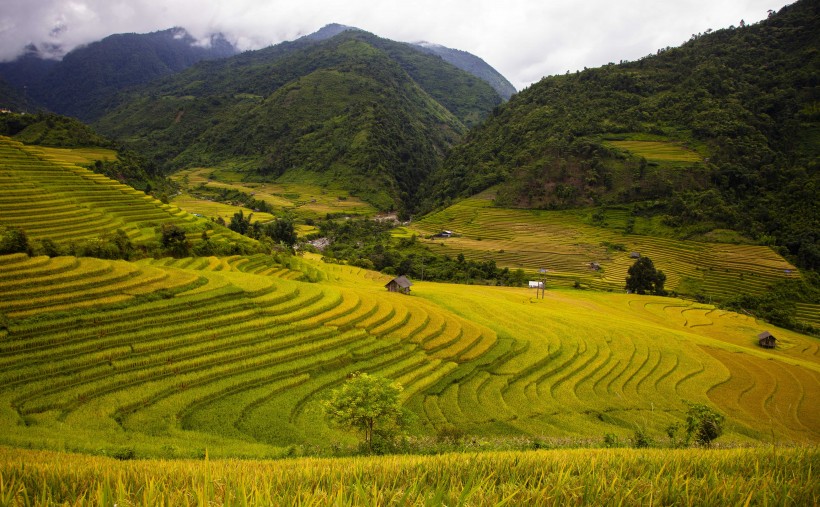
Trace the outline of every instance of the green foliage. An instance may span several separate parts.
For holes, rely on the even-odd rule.
[[[3,227],[0,227],[0,254],[21,253],[29,253],[31,249],[28,238],[25,232],[22,228],[12,227],[7,228]]]
[[[342,222],[326,221],[319,223],[319,235],[330,239],[330,244],[323,252],[326,258],[332,258],[346,261],[352,265],[380,271],[386,274],[395,274],[406,275],[416,279],[495,285],[518,286],[523,285],[528,280],[522,269],[499,268],[494,260],[466,260],[462,254],[454,258],[436,252],[418,242],[414,236],[393,241],[390,235],[391,223],[368,220],[346,220]]]
[[[820,184],[816,78],[812,74],[820,65],[820,19],[815,2],[801,0],[756,25],[724,29],[697,36],[681,47],[660,49],[656,55],[566,75],[548,77],[513,97],[453,150],[441,167],[426,183],[424,210],[436,209],[450,199],[471,195],[497,184],[497,205],[550,209],[649,200],[658,202],[669,225],[686,231],[693,227],[734,229],[761,242],[781,245],[799,267],[816,270],[820,264],[820,201],[816,198]]]
[[[380,209],[413,209],[420,184],[440,162],[443,153],[466,132],[465,123],[476,123],[502,100],[489,85],[429,54],[358,31],[349,31],[322,42],[299,40],[193,68],[132,95],[122,106],[103,117],[97,125],[104,131],[130,140],[131,144],[168,169],[236,163],[256,177],[305,179],[309,174],[315,183],[338,184]]]
[[[50,113],[40,113],[29,115],[7,113],[0,115],[0,135],[8,136],[26,144],[59,147],[82,147],[86,146],[105,147],[111,146],[111,141],[99,135],[91,128],[75,119]]]
[[[162,245],[172,256],[180,258],[189,255],[191,245],[186,236],[185,230],[173,223],[166,223],[160,228],[161,240]]]
[[[638,448],[646,448],[650,447],[654,445],[654,439],[651,437],[646,429],[641,427],[637,427],[634,432],[631,440],[633,447]]]
[[[323,404],[327,417],[336,424],[361,431],[368,449],[372,453],[374,449],[374,438],[389,440],[398,435],[403,422],[402,415],[403,413],[399,399],[402,389],[401,385],[386,378],[370,375],[366,373],[354,373],[339,389],[333,390]]]
[[[650,258],[644,256],[637,259],[633,265],[628,270],[628,275],[626,278],[626,289],[630,292],[640,294],[644,294],[649,293],[659,295],[666,295],[664,288],[666,276],[662,271],[656,269]]]
[[[803,322],[798,321],[795,316],[795,303],[820,304],[820,274],[813,272],[805,272],[803,276],[799,279],[781,281],[769,287],[765,293],[759,295],[739,294],[723,303],[722,307],[741,312],[749,312],[760,318],[779,326],[791,329],[795,329],[808,334],[820,334],[820,329]]]
[[[686,429],[688,438],[693,439],[698,445],[708,446],[723,433],[724,416],[707,405],[696,403],[689,403],[686,418]]]

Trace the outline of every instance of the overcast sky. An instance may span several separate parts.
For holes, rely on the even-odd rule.
[[[220,31],[243,49],[254,49],[305,35],[333,22],[354,26],[393,40],[412,42],[423,40],[467,51],[479,56],[506,76],[519,90],[545,76],[626,60],[634,60],[663,47],[681,45],[694,33],[757,21],[765,18],[769,9],[778,10],[792,1],[780,0],[483,0],[420,0],[414,1],[372,0],[0,0],[0,60],[13,59],[29,42],[41,47],[56,43],[67,49],[103,38],[109,34],[131,32],[141,33],[182,26],[198,38]]]

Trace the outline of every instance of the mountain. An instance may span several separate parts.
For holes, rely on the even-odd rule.
[[[466,71],[490,84],[504,100],[509,100],[517,91],[513,85],[499,72],[480,58],[468,52],[439,45],[427,42],[418,42],[413,44],[417,48],[422,51],[437,55],[449,63],[461,69]]]
[[[246,178],[300,178],[345,187],[381,209],[413,209],[419,185],[440,162],[445,152],[465,134],[468,127],[480,123],[502,100],[488,84],[437,57],[360,30],[339,30],[335,37],[308,37],[221,60],[202,62],[182,72],[146,86],[122,99],[122,105],[98,120],[95,124],[102,133],[124,140],[169,169],[232,164],[243,170]]]
[[[498,184],[496,205],[547,209],[634,203],[633,213],[655,215],[659,224],[674,228],[682,235],[701,234],[717,229],[734,229],[760,243],[776,245],[803,268],[820,268],[820,215],[818,163],[820,152],[820,89],[816,78],[820,63],[820,3],[801,0],[757,24],[700,34],[680,47],[663,49],[638,61],[545,78],[497,109],[487,122],[472,131],[431,178],[422,194],[430,197],[423,209],[432,209],[458,197],[471,195]]]
[[[451,48],[428,42],[417,42],[409,44],[409,46],[422,52],[439,56],[445,61],[461,69],[486,82],[506,101],[516,92],[514,86],[500,73],[480,58],[468,52]],[[313,34],[307,35],[303,39],[316,41],[328,39],[346,31],[359,29],[354,27],[333,23],[325,26]]]
[[[35,47],[13,62],[0,63],[0,75],[10,84],[19,90],[25,87],[29,101],[57,113],[76,117],[86,121],[93,120],[101,114],[117,92],[129,87],[149,82],[157,78],[178,72],[199,61],[226,57],[236,54],[236,49],[220,35],[213,35],[206,45],[201,45],[182,28],[175,28],[146,34],[117,34],[71,51],[60,62],[46,58]]]

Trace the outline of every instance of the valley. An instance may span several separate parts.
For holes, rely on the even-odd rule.
[[[38,61],[34,48],[18,61],[0,63],[0,106],[40,108],[33,112],[0,111],[0,505],[493,505],[562,504],[811,505],[820,502],[814,471],[820,464],[820,200],[818,91],[813,73],[820,64],[820,7],[802,0],[756,23],[693,35],[689,42],[638,59],[544,78],[521,91],[479,57],[432,43],[402,43],[337,23],[279,44],[241,52],[219,33],[201,48],[182,27],[149,34],[121,34],[71,51],[60,61]],[[119,77],[103,70],[131,54]],[[62,109],[88,123],[47,111]],[[99,77],[80,87],[78,76]]]

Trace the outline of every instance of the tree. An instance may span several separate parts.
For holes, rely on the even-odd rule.
[[[31,250],[27,236],[23,229],[12,227],[4,230],[0,229],[0,254],[23,253],[30,253]]]
[[[240,209],[239,212],[235,213],[232,217],[228,226],[228,228],[240,234],[246,235],[251,226],[251,222],[253,215],[252,213],[246,217],[244,215],[243,210]]]
[[[322,402],[326,414],[330,420],[337,424],[362,431],[369,452],[373,453],[373,438],[374,434],[389,438],[394,436],[403,424],[403,412],[399,398],[402,388],[400,384],[385,378],[357,372],[350,376],[341,388],[333,390],[328,398]]]
[[[646,257],[640,257],[628,270],[628,275],[626,278],[626,289],[631,292],[639,294],[643,294],[650,293],[658,295],[666,295],[664,288],[666,276],[662,271],[656,269],[650,258]]]
[[[161,230],[161,241],[164,248],[175,257],[184,257],[190,254],[190,243],[187,239],[185,230],[174,224],[167,223],[162,225]]]
[[[284,244],[291,249],[298,239],[292,219],[287,218],[281,218],[265,225],[264,230],[265,235],[271,237],[275,242]]]
[[[699,445],[710,446],[712,441],[721,435],[723,431],[724,416],[704,404],[690,403],[687,412],[686,421],[687,435],[689,439],[693,438]]]

